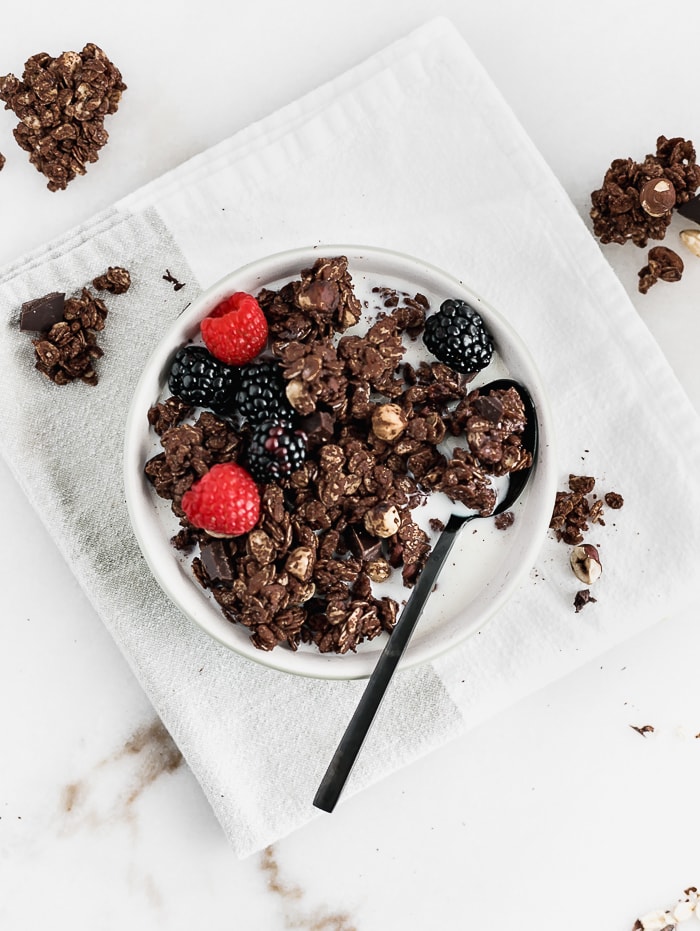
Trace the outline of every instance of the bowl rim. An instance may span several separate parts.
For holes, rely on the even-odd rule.
[[[157,584],[183,614],[211,637],[239,655],[280,672],[326,680],[366,679],[371,673],[378,653],[322,654],[283,650],[260,651],[249,638],[238,641],[237,634],[243,628],[226,620],[212,599],[212,622],[198,610],[201,594],[194,591],[195,579],[187,580],[197,598],[189,597],[189,589],[168,584],[161,562],[162,533],[156,537],[148,520],[148,511],[154,512],[151,487],[142,470],[146,462],[142,458],[147,411],[164,390],[164,374],[176,349],[198,332],[199,322],[217,302],[235,290],[252,290],[252,286],[240,287],[235,282],[276,281],[287,275],[296,276],[320,257],[346,255],[352,275],[352,262],[368,258],[386,262],[392,266],[386,277],[399,277],[403,268],[409,277],[419,271],[433,279],[448,283],[457,294],[478,307],[500,331],[506,332],[527,372],[527,384],[538,411],[540,445],[528,495],[535,485],[542,503],[519,565],[509,575],[508,581],[494,596],[478,625],[436,649],[409,644],[399,665],[400,671],[435,659],[484,628],[515,591],[523,576],[534,566],[537,554],[544,542],[556,490],[556,472],[551,411],[539,372],[528,347],[505,316],[458,277],[424,259],[381,246],[324,243],[297,247],[262,256],[233,270],[206,288],[173,321],[150,353],[136,384],[125,422],[123,476],[128,514],[139,548]],[[176,554],[168,539],[168,550]],[[154,385],[161,386],[154,396]]]

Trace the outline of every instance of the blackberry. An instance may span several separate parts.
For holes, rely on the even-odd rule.
[[[429,316],[426,320],[423,335],[424,344],[437,359],[460,373],[472,373],[480,371],[488,365],[493,353],[493,338],[486,328],[483,320],[476,310],[464,301],[457,299],[449,299],[442,303],[438,312]]]
[[[288,422],[283,423],[271,421],[267,421],[255,426],[249,445],[247,455],[247,465],[250,473],[260,483],[275,482],[287,477],[305,462],[307,449],[307,435]]]
[[[285,394],[286,384],[280,365],[273,360],[245,365],[239,369],[238,386],[235,397],[235,408],[241,418],[253,426],[266,421],[290,421],[295,414]]]
[[[205,347],[189,345],[181,348],[176,354],[171,365],[168,382],[170,392],[185,402],[194,406],[206,407],[219,414],[230,414],[235,396],[236,384],[236,370],[213,357]]]

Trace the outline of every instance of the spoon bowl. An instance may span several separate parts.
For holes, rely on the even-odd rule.
[[[314,806],[328,812],[333,810],[348,777],[394,673],[406,648],[441,569],[461,528],[470,521],[486,517],[494,517],[510,509],[525,489],[534,468],[538,445],[538,422],[536,408],[528,390],[515,380],[502,377],[479,388],[481,395],[493,390],[515,389],[521,398],[525,412],[526,425],[522,435],[523,446],[531,455],[529,464],[509,474],[505,494],[490,514],[452,514],[437,541],[370,677],[362,696],[323,778],[313,802]]]

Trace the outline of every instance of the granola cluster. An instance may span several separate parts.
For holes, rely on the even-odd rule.
[[[604,243],[626,243],[629,239],[638,246],[645,247],[649,239],[663,239],[671,220],[672,208],[658,215],[649,212],[643,205],[642,192],[646,183],[654,179],[667,179],[675,193],[675,207],[687,203],[700,185],[700,167],[696,162],[696,152],[691,142],[679,137],[669,139],[662,135],[657,138],[656,153],[647,155],[641,163],[629,158],[613,160],[604,177],[602,187],[591,194],[592,207],[590,211],[595,235]]]
[[[93,364],[105,354],[97,341],[97,334],[104,329],[108,310],[103,300],[84,287],[79,295],[65,300],[63,294],[54,293],[23,305],[22,328],[38,330],[40,335],[31,340],[34,348],[36,369],[59,386],[78,380],[93,386],[98,383],[98,376]],[[109,290],[116,294],[124,293],[130,285],[129,271],[121,268],[110,268],[105,274],[94,279],[93,284],[98,290]],[[25,313],[43,304],[44,317],[39,316],[35,324],[27,324]],[[120,283],[115,291],[115,281]]]
[[[125,293],[129,288],[131,284],[131,279],[129,271],[126,268],[110,266],[104,274],[93,279],[93,286],[98,290],[107,291],[113,294],[119,295]]]
[[[261,517],[253,532],[237,537],[216,540],[182,520],[181,497],[196,478],[216,461],[235,460],[245,453],[246,427],[236,429],[213,414],[202,414],[194,425],[187,422],[192,411],[172,397],[152,408],[148,419],[161,437],[163,451],[146,464],[146,473],[159,495],[170,500],[184,527],[173,542],[181,548],[200,547],[192,567],[199,584],[210,590],[226,618],[249,628],[254,645],[268,651],[283,642],[295,650],[300,643],[315,644],[321,652],[344,653],[394,627],[399,606],[393,598],[375,595],[373,585],[398,572],[405,587],[413,586],[430,553],[430,540],[411,513],[437,490],[485,515],[492,513],[497,497],[490,478],[530,465],[532,459],[519,440],[525,425],[524,409],[516,391],[492,391],[486,396],[468,389],[469,378],[438,362],[405,363],[403,337],[416,338],[429,307],[426,298],[383,289],[375,291],[382,306],[376,320],[362,336],[344,332],[360,319],[362,308],[354,292],[345,257],[321,259],[275,293],[265,289],[258,297],[267,314],[272,337],[270,351],[282,364],[289,399],[308,438],[308,459],[287,478],[261,487]],[[450,438],[450,453],[439,445]],[[464,442],[473,435],[476,449]]]
[[[606,504],[610,509],[620,509],[624,502],[622,496],[614,492],[607,492],[603,498],[598,498],[594,493],[596,482],[595,477],[569,474],[568,490],[556,492],[554,509],[550,522],[550,529],[554,530],[557,540],[572,545],[582,544],[584,540],[583,534],[589,530],[591,524],[606,525],[603,516]]]
[[[13,133],[20,147],[29,153],[29,161],[48,178],[47,188],[52,191],[63,190],[76,176],[85,174],[87,164],[98,161],[98,154],[109,138],[104,125],[105,115],[116,113],[122,93],[126,88],[119,70],[98,46],[89,42],[81,52],[65,51],[55,59],[44,52],[34,55],[26,61],[21,81],[13,73],[0,77],[0,100],[5,101],[5,109],[13,110],[19,121]]]

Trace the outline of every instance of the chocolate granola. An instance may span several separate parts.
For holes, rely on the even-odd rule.
[[[57,385],[62,386],[77,380],[93,386],[99,382],[94,363],[104,355],[97,341],[97,333],[104,329],[109,309],[102,300],[83,287],[80,294],[66,300],[64,292],[54,292],[26,302],[22,305],[20,315],[20,329],[40,334],[32,340],[35,356],[35,368]],[[130,287],[130,275],[127,269],[113,267],[93,281],[94,286],[120,295]]]
[[[645,247],[649,239],[662,240],[670,224],[673,207],[681,206],[691,200],[700,185],[700,167],[696,160],[696,152],[692,142],[679,137],[669,138],[662,135],[657,138],[655,154],[647,154],[642,163],[626,157],[614,159],[605,174],[601,187],[591,193],[591,216],[594,234],[603,242],[625,244],[630,239],[636,246]],[[653,209],[646,200],[645,193],[648,181],[666,180],[674,194],[671,204],[661,211]]]
[[[144,470],[159,496],[169,500],[183,527],[172,542],[181,549],[198,549],[191,566],[198,582],[211,593],[226,618],[249,628],[254,646],[266,651],[280,645],[314,644],[322,652],[345,653],[395,626],[399,604],[373,587],[398,572],[405,587],[413,587],[430,553],[430,539],[412,515],[432,492],[441,492],[486,516],[493,511],[497,497],[491,478],[529,465],[532,459],[519,440],[525,425],[523,405],[515,391],[469,391],[469,379],[437,361],[414,366],[405,361],[404,335],[410,340],[419,334],[429,303],[423,295],[408,296],[387,288],[378,291],[378,315],[362,336],[345,332],[362,318],[362,306],[355,293],[345,257],[323,258],[275,292],[265,288],[257,297],[269,321],[271,354],[281,363],[289,399],[308,435],[308,459],[287,478],[261,486],[261,517],[255,529],[238,537],[216,539],[188,524],[181,507],[182,496],[213,463],[244,458],[248,429],[206,412],[192,420],[193,411],[173,397],[151,407],[149,421],[160,437],[163,451],[148,461]]]
[[[21,80],[11,73],[0,77],[0,100],[5,101],[5,108],[14,112],[19,121],[13,132],[18,145],[28,153],[30,162],[48,179],[47,188],[52,191],[63,190],[76,176],[85,174],[87,164],[97,162],[99,151],[110,138],[104,126],[105,115],[116,113],[122,93],[126,88],[119,70],[98,46],[89,42],[80,52],[68,51],[54,58],[42,51],[26,60]]]

